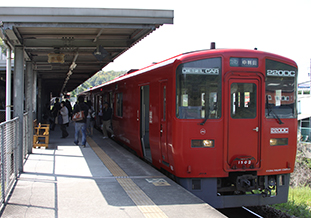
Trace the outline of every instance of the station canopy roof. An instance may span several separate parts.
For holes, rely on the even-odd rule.
[[[24,46],[25,60],[33,63],[33,69],[38,72],[38,77],[42,78],[42,87],[52,92],[53,96],[57,96],[61,93],[73,90],[134,45],[149,34],[164,24],[173,24],[173,10],[125,9],[83,8],[54,8],[32,7],[0,7],[0,37],[12,47],[19,46]]]

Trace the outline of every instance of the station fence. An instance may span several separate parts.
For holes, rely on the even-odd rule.
[[[28,147],[30,142],[29,129],[28,125],[29,118],[28,113],[25,113],[23,117],[23,145],[19,145],[19,134],[18,134],[20,126],[19,122],[19,118],[17,117],[9,121],[4,122],[0,123],[0,178],[1,182],[0,187],[0,209],[2,210],[15,184],[20,173],[18,169],[20,161],[25,161],[28,155]],[[23,158],[19,158],[19,147],[23,146]]]
[[[300,127],[298,130],[298,140],[301,145],[299,149],[300,149],[303,156],[311,159],[311,128],[307,127]]]
[[[298,130],[298,137],[300,137],[300,139],[299,140],[303,142],[310,142],[311,144],[311,128],[307,127],[299,127]]]

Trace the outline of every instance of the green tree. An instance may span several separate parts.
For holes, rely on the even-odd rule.
[[[99,71],[99,72],[82,84],[76,89],[71,92],[71,97],[77,97],[75,96],[82,92],[85,91],[91,87],[94,87],[102,84],[112,80],[126,73],[126,71]]]
[[[2,54],[6,54],[6,48],[1,38],[0,39],[0,46],[1,50],[0,48],[1,51],[0,56]]]

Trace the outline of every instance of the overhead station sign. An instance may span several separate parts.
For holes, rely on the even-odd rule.
[[[57,54],[51,53],[49,54],[48,55],[48,63],[64,63],[65,61],[65,54]]]

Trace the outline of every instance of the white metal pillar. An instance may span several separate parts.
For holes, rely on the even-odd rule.
[[[11,92],[12,88],[11,87],[12,81],[12,77],[11,60],[11,47],[9,46],[7,46],[7,53],[6,70],[6,121],[9,121],[11,118]]]
[[[32,62],[28,61],[26,63],[26,76],[25,80],[26,92],[26,97],[25,101],[26,105],[26,110],[28,113],[28,118],[29,116],[27,127],[28,125],[29,137],[27,137],[29,143],[28,144],[27,152],[28,154],[32,153],[33,137],[32,138],[33,134],[33,105],[32,101],[33,89],[33,77],[34,77],[33,73]]]
[[[19,173],[23,172],[23,121],[24,99],[24,48],[21,46],[17,46],[15,47],[14,68],[14,81],[13,90],[14,88],[13,95],[13,99],[14,117],[19,117],[19,125],[18,132],[16,133],[18,137],[17,146],[17,157],[15,158],[16,162],[15,163],[17,167]]]

